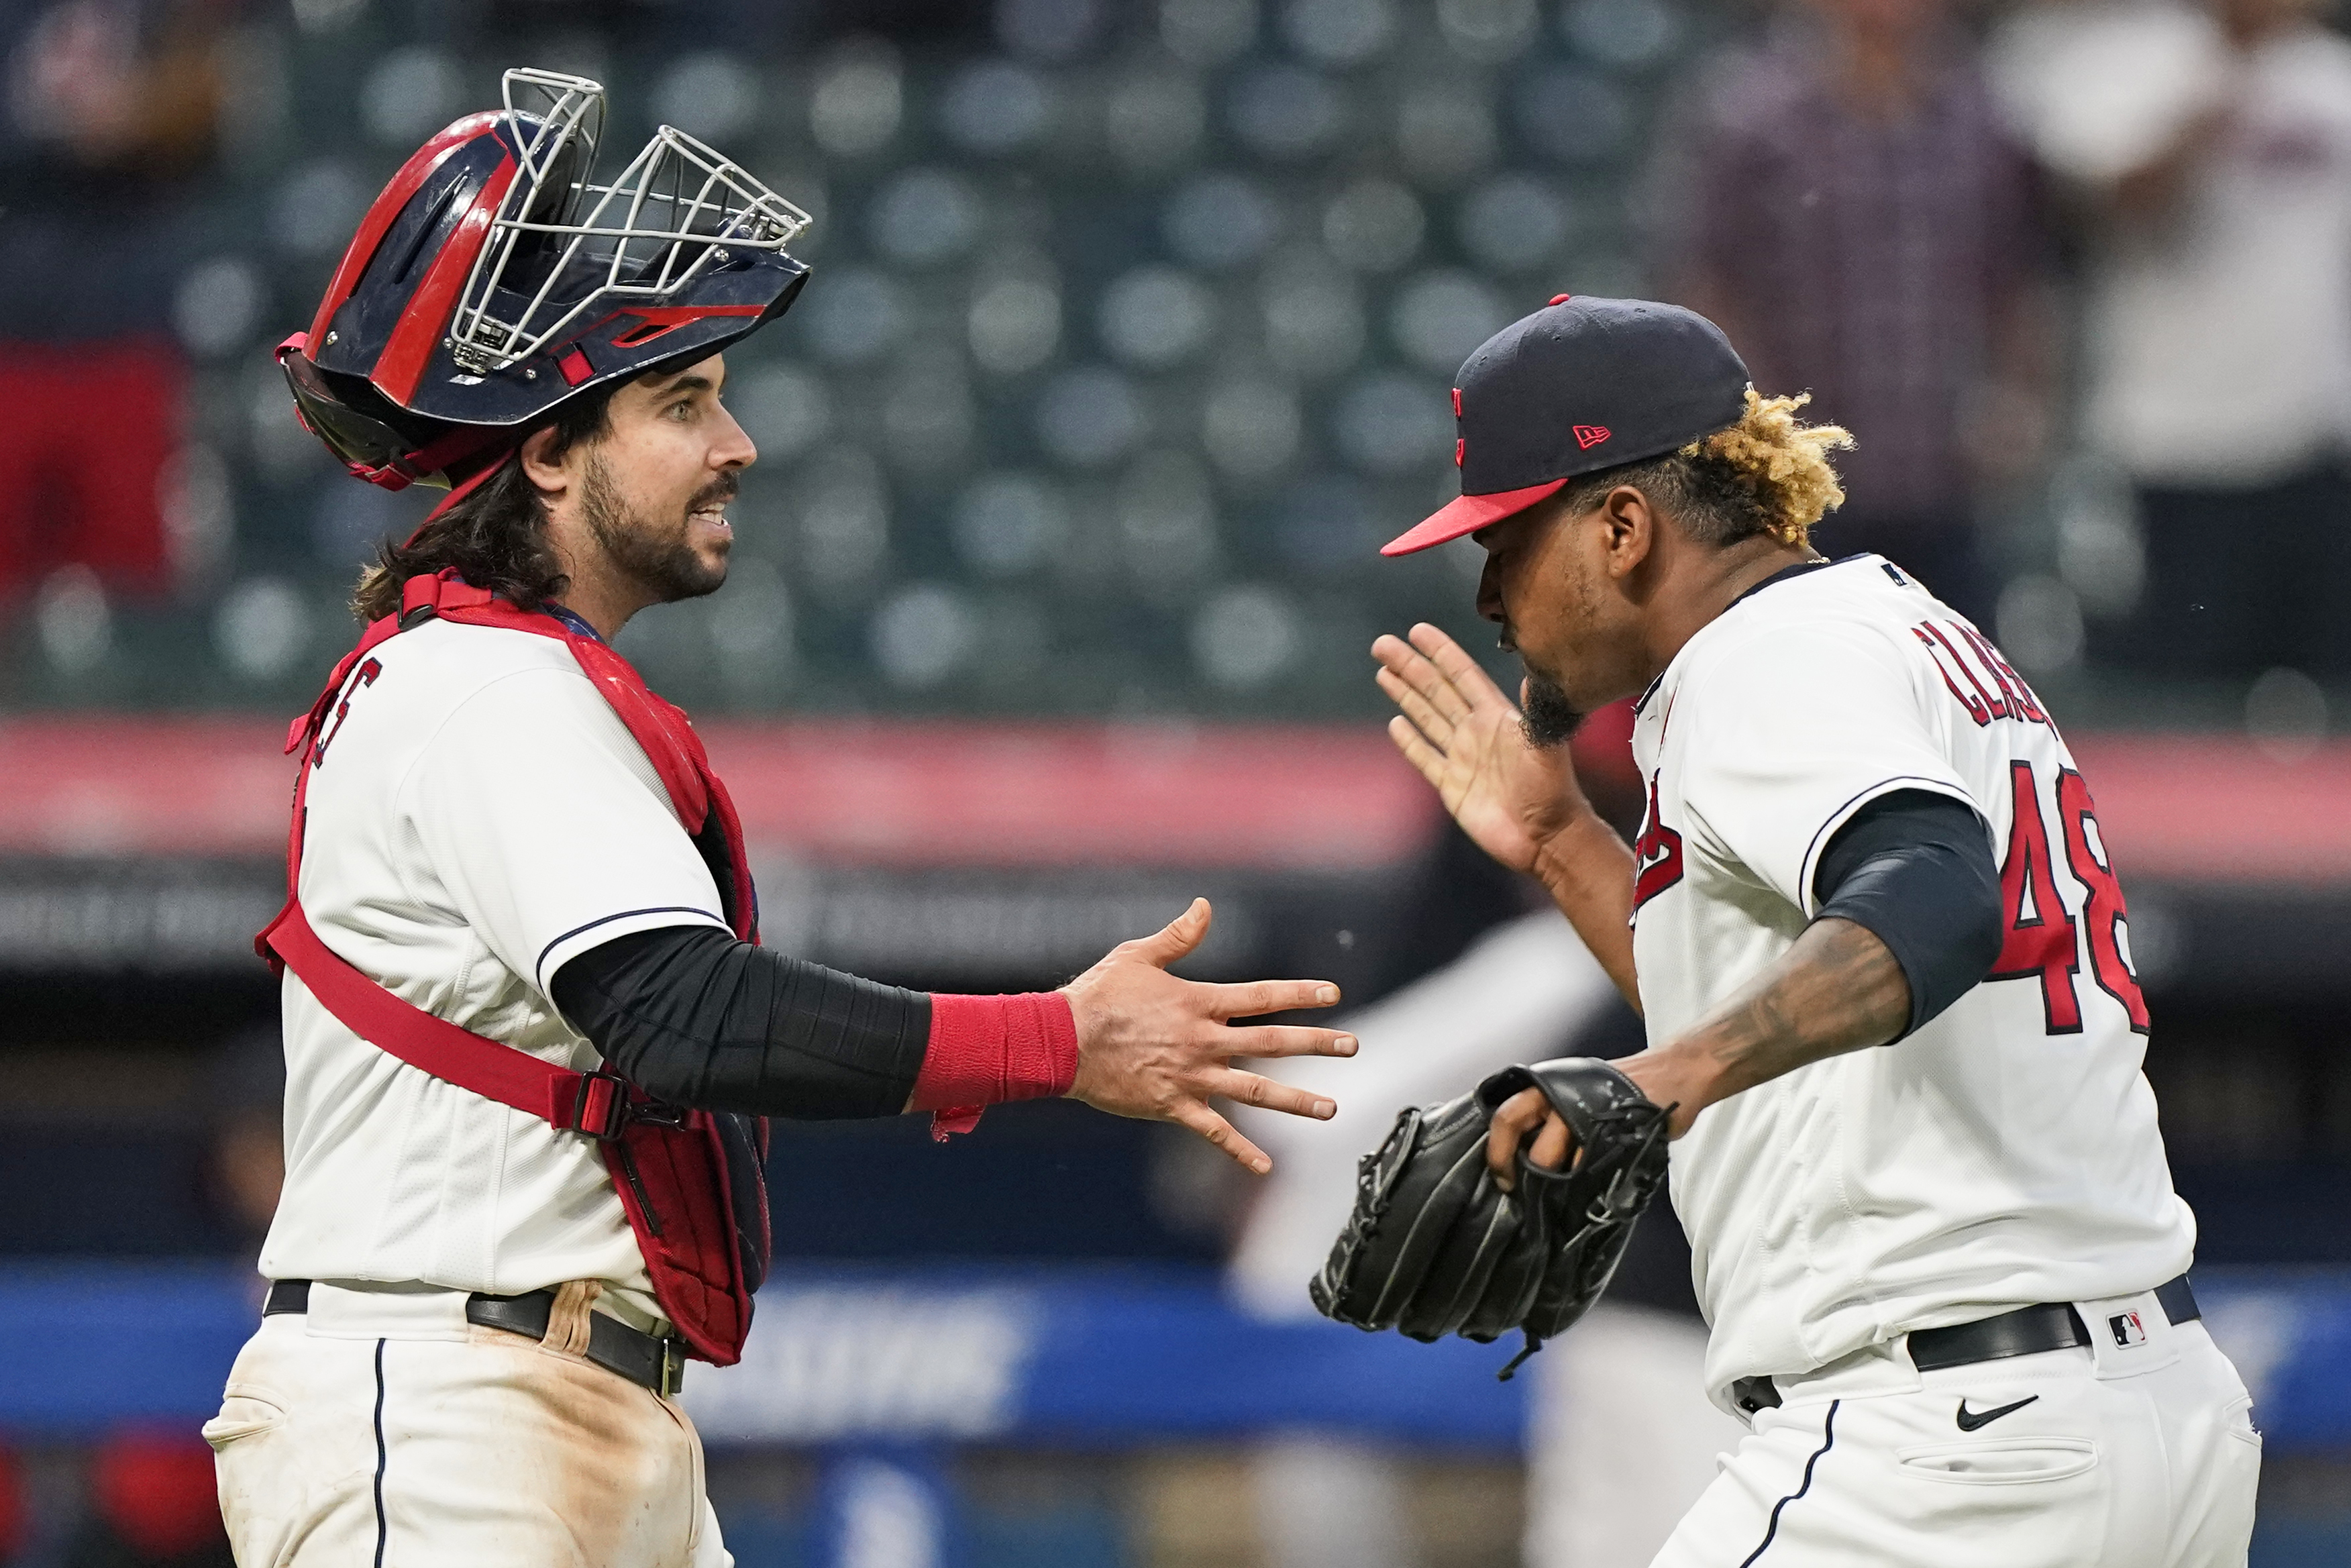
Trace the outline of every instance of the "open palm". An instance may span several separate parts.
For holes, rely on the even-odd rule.
[[[1414,625],[1408,640],[1383,634],[1373,645],[1379,684],[1402,711],[1387,727],[1395,744],[1437,791],[1446,809],[1475,842],[1510,870],[1533,873],[1541,848],[1586,804],[1566,747],[1536,748],[1525,738],[1519,709],[1456,641],[1432,624]]]

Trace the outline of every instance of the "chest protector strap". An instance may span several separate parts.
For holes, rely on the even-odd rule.
[[[665,1105],[611,1071],[570,1071],[413,1007],[333,952],[312,928],[298,900],[307,789],[323,728],[348,703],[344,686],[375,646],[431,617],[560,639],[652,761],[682,824],[714,873],[730,926],[739,939],[757,942],[756,902],[735,810],[684,713],[652,693],[628,662],[599,640],[575,633],[549,615],[528,613],[445,572],[407,580],[402,614],[371,623],[308,713],[293,723],[286,749],[301,753],[289,837],[287,901],[255,946],[274,968],[290,968],[330,1014],[359,1036],[422,1071],[599,1143],[662,1308],[697,1358],[723,1365],[737,1361],[772,1250],[764,1176],[768,1129],[765,1119]]]

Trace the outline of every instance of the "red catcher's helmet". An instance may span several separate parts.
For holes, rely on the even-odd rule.
[[[391,489],[479,478],[556,404],[585,389],[717,351],[789,307],[809,272],[786,248],[810,225],[810,215],[694,138],[664,125],[610,184],[592,183],[605,98],[595,81],[523,68],[504,76],[504,110],[463,118],[428,141],[394,175],[364,216],[306,333],[295,333],[277,350],[303,422],[357,476]]]

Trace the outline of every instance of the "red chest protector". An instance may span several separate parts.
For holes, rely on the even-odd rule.
[[[309,712],[292,726],[287,750],[302,752],[288,841],[288,902],[255,944],[273,967],[290,967],[329,1013],[364,1040],[436,1077],[599,1142],[662,1307],[697,1358],[725,1366],[737,1361],[771,1249],[763,1166],[768,1134],[765,1119],[664,1105],[611,1071],[571,1071],[452,1024],[400,998],[325,946],[298,903],[308,783],[323,727],[349,706],[343,688],[376,646],[429,617],[559,638],[650,758],[679,818],[718,883],[724,912],[737,938],[757,942],[756,901],[735,810],[684,713],[652,693],[628,662],[599,640],[575,633],[552,616],[525,612],[445,572],[407,580],[402,614],[371,623]]]

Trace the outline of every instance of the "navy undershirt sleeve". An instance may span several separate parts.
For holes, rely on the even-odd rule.
[[[1901,789],[1872,801],[1838,830],[1820,860],[1813,881],[1818,915],[1850,920],[1876,935],[1897,960],[1908,983],[1912,1009],[1905,1037],[1937,1016],[1983,979],[1999,955],[2004,937],[1999,876],[1984,821],[1972,808],[1945,794]]]
[[[931,1005],[928,995],[875,983],[753,946],[711,926],[688,925],[632,933],[590,948],[564,963],[551,984],[554,1002],[617,1071],[662,1101],[688,1107],[802,1119],[871,1118],[902,1112],[920,1071],[928,1044]]]

